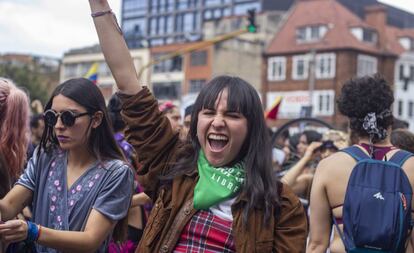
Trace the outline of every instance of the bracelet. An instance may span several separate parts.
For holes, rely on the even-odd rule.
[[[37,225],[36,224],[29,221],[26,221],[28,229],[28,233],[27,236],[26,241],[31,242],[32,242],[36,241],[39,235],[39,229]]]
[[[42,226],[41,225],[37,225],[38,227],[38,234],[36,240],[37,242],[41,234],[42,228]]]
[[[112,10],[113,9],[110,9],[105,11],[100,11],[92,13],[91,14],[92,18],[94,18],[102,16],[108,14],[112,14],[115,20],[115,24],[118,31],[122,36],[123,34],[121,27],[120,27],[115,14]]]
[[[91,15],[93,18],[101,16],[112,13],[112,9],[110,9],[106,11],[100,11],[92,13],[91,14]]]

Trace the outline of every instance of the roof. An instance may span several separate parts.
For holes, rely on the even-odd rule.
[[[368,53],[378,54],[382,53],[376,45],[360,41],[350,32],[350,28],[355,27],[373,28],[335,0],[309,0],[307,1],[299,1],[293,8],[290,15],[283,26],[273,39],[266,51],[267,54],[284,54],[302,52],[307,52],[312,49],[321,50],[344,49],[354,49],[364,51]],[[324,37],[320,41],[309,43],[298,43],[296,40],[296,28],[312,24],[327,24],[328,30]]]
[[[389,47],[389,50],[391,50],[397,54],[401,54],[407,51],[403,47],[399,42],[399,39],[403,37],[409,37],[413,39],[414,39],[414,29],[400,29],[395,27],[387,26],[386,30],[386,34],[387,38],[391,38],[388,42],[387,46]]]

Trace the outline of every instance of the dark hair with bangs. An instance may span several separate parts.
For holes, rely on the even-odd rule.
[[[201,91],[194,104],[192,113],[192,117],[187,144],[178,157],[178,161],[169,174],[169,178],[190,173],[197,167],[198,152],[201,148],[197,135],[197,125],[199,112],[203,109],[215,109],[217,99],[222,93],[223,89],[228,89],[228,93],[227,110],[241,113],[247,120],[248,133],[239,153],[233,163],[243,159],[245,163],[246,179],[243,186],[241,194],[247,197],[248,201],[244,204],[243,217],[244,224],[247,224],[247,219],[251,210],[256,209],[264,209],[264,224],[272,214],[272,210],[277,212],[279,205],[279,193],[277,187],[278,183],[273,171],[271,159],[271,144],[264,118],[264,113],[260,99],[255,89],[245,81],[238,77],[224,76],[218,76],[207,83]]]

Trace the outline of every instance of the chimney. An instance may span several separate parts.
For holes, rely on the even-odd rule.
[[[380,49],[385,49],[386,45],[386,35],[387,15],[387,11],[385,6],[378,4],[377,5],[373,5],[365,7],[365,21],[371,26],[375,28],[378,33],[378,44]]]

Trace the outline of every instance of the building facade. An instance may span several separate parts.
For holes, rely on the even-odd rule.
[[[410,130],[414,132],[414,29],[409,30],[389,29],[389,34],[395,38],[398,46],[399,57],[395,65],[394,94],[395,94],[394,111],[395,117],[408,122],[410,126]]]
[[[248,9],[254,9],[258,12],[262,11],[263,3],[269,1],[261,0],[122,0],[122,27],[126,41],[130,48],[151,47],[161,45],[171,44],[179,42],[187,42],[198,41],[202,39],[204,23],[211,20],[216,20],[225,17],[235,15],[242,15],[246,14]]]
[[[395,62],[398,57],[398,53],[395,49],[395,40],[387,35],[386,10],[380,6],[366,7],[365,19],[360,18],[335,0],[311,0],[307,1],[300,1],[295,5],[286,21],[267,49],[264,61],[266,71],[263,75],[263,97],[266,107],[270,108],[276,98],[280,96],[283,98],[277,122],[269,122],[274,126],[278,126],[289,120],[303,116],[304,108],[312,106],[312,116],[322,119],[338,128],[346,128],[347,121],[338,112],[335,102],[343,83],[350,78],[381,73],[389,82],[393,83]]]
[[[266,11],[256,15],[256,23],[259,29],[254,33],[246,33],[225,41],[218,43],[213,46],[212,63],[212,76],[216,76],[226,74],[240,77],[252,84],[259,93],[261,93],[262,60],[266,47],[277,32],[283,19],[286,15],[286,12],[276,11]],[[247,26],[246,15],[234,16],[224,18],[219,21],[206,22],[204,29],[204,38],[208,39],[242,29]]]
[[[72,78],[84,77],[94,63],[98,63],[99,65],[97,72],[98,77],[97,84],[104,96],[107,102],[109,99],[116,90],[116,85],[109,68],[107,65],[99,46],[90,47],[79,49],[74,49],[64,54],[62,61],[62,66],[60,70],[60,83]],[[137,72],[144,66],[149,63],[150,57],[149,49],[137,49],[130,51]],[[140,77],[140,80],[143,85],[149,85],[149,71],[145,69],[143,73]]]
[[[224,17],[242,15],[246,14],[248,9],[256,9],[257,12],[266,11],[286,11],[297,1],[293,0],[285,0],[281,1],[269,0],[122,0],[122,27],[127,43],[130,48],[150,47],[160,45],[171,44],[179,42],[188,42],[201,40],[203,34],[202,29],[204,24],[212,20],[217,20]],[[389,14],[386,20],[388,24],[402,28],[414,27],[414,15],[388,5],[382,5],[386,7]],[[338,0],[351,11],[363,18],[364,13],[364,8],[369,5],[378,4],[378,0]]]

